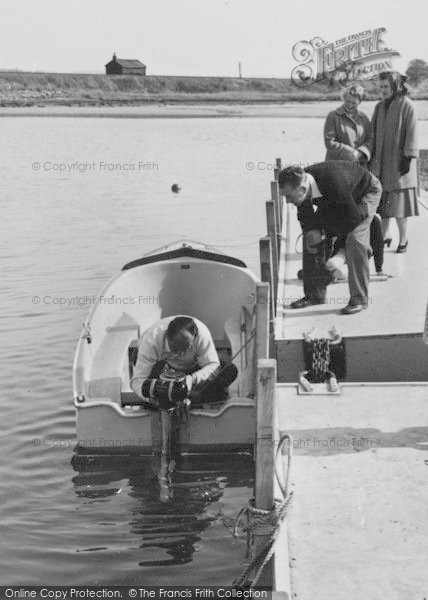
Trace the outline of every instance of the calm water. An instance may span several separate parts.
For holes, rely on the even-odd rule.
[[[240,570],[244,554],[244,541],[232,542],[228,524],[251,494],[252,465],[248,459],[185,459],[178,465],[174,500],[170,505],[160,504],[148,459],[106,460],[90,465],[72,461],[74,442],[74,410],[72,402],[71,373],[73,356],[82,322],[90,307],[83,297],[91,296],[126,263],[152,249],[183,237],[216,246],[244,260],[258,272],[258,238],[265,234],[265,201],[269,196],[272,163],[277,155],[288,161],[310,162],[323,159],[322,119],[234,118],[211,119],[29,118],[1,118],[2,183],[0,197],[3,231],[1,251],[1,332],[0,357],[2,389],[0,431],[2,462],[0,584],[172,583],[229,584]],[[422,147],[428,147],[428,122],[421,122]],[[178,196],[169,190],[174,182],[183,188]]]

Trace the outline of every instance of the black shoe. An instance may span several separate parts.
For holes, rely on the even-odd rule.
[[[325,304],[325,299],[317,299],[305,297],[295,301],[290,304],[290,307],[294,309],[301,309],[309,306]]]
[[[399,253],[405,253],[407,249],[408,243],[408,241],[405,242],[407,243],[398,245],[396,252]]]
[[[355,314],[362,311],[362,310],[367,309],[367,305],[365,304],[358,304],[354,305],[348,304],[347,306],[343,308],[340,312],[344,315],[348,315]]]
[[[387,246],[389,248],[392,242],[392,238],[387,238],[385,239],[384,240],[384,246]]]

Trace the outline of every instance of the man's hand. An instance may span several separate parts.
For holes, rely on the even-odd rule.
[[[187,394],[190,394],[194,384],[194,379],[192,375],[188,375],[180,378],[176,380],[176,381],[183,385],[187,388]]]
[[[193,375],[188,375],[184,377],[177,380],[179,382],[184,385],[187,389],[187,398],[191,401],[191,405],[196,407],[202,404],[202,392],[195,387],[195,380]]]

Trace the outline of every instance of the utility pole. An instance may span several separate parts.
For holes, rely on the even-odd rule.
[[[242,78],[241,63],[240,61],[238,64],[239,77],[240,79]]]

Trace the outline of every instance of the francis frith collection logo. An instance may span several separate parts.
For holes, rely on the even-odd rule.
[[[372,78],[382,71],[393,69],[392,58],[401,55],[396,51],[386,47],[383,36],[386,32],[386,28],[378,28],[351,35],[333,42],[327,42],[320,37],[316,37],[309,41],[300,41],[293,46],[292,53],[293,57],[299,64],[292,70],[291,77],[294,84],[299,87],[304,87],[326,79],[332,84],[346,84],[352,81]]]

